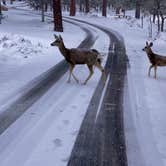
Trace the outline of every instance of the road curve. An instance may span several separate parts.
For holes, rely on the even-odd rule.
[[[110,44],[108,52],[108,58],[105,66],[107,78],[107,84],[105,84],[100,80],[94,94],[88,107],[86,115],[83,121],[77,138],[70,157],[68,164],[68,166],[127,166],[127,159],[125,141],[123,121],[123,91],[124,81],[126,73],[127,67],[127,58],[123,41],[114,33],[109,29],[96,25],[75,19],[72,19],[73,20],[87,24],[98,28],[103,31],[109,36],[110,40]],[[112,52],[113,46],[113,42],[115,47],[114,53]],[[102,95],[102,91],[103,92],[103,97],[101,100]],[[66,18],[70,19],[72,18],[67,17]],[[103,88],[105,89],[104,93]]]
[[[25,87],[26,91],[14,102],[10,105],[4,110],[0,113],[0,135],[14,122],[29,108],[39,99],[43,96],[45,92],[53,86],[67,71],[68,69],[68,65],[66,61],[64,60],[63,60],[57,64],[53,67],[36,78],[29,84]],[[79,48],[88,48],[92,47],[96,39],[95,38],[93,35],[93,33],[87,28],[81,26],[77,23],[73,23],[73,24],[79,26],[84,32],[85,30],[86,35],[85,39],[82,41],[78,47]],[[72,24],[72,22],[70,21],[65,21],[68,22]]]
[[[124,133],[123,126],[123,97],[123,90],[124,80],[126,73],[126,60],[125,47],[122,41],[113,33],[108,29],[82,21],[82,23],[91,25],[105,32],[110,38],[110,45],[108,53],[108,59],[105,67],[106,71],[107,78],[107,82],[106,86],[101,79],[88,107],[86,115],[83,122],[70,158],[67,166],[76,166],[74,165],[83,166],[127,166],[127,161],[125,143]],[[62,67],[67,71],[67,66],[64,60],[62,62],[48,71],[38,79],[37,83],[27,92],[0,115],[0,134],[9,126],[19,117],[49,89],[65,72],[65,71],[58,76],[55,72],[61,69],[60,65],[61,66],[66,66],[66,67]],[[103,89],[105,89],[104,96],[100,105],[99,105],[102,95]],[[113,42],[115,45],[115,52],[111,53],[113,46]],[[91,45],[84,40],[87,48]],[[80,21],[75,19],[75,21]]]

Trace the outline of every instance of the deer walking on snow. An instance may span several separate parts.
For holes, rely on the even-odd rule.
[[[151,64],[151,66],[149,68],[148,75],[150,76],[151,69],[154,67],[154,73],[155,71],[154,76],[155,80],[157,76],[156,72],[157,74],[157,66],[166,66],[166,56],[162,56],[157,54],[153,52],[151,48],[153,45],[152,41],[149,45],[147,41],[146,44],[146,45],[143,49],[143,51],[145,51],[148,57]]]
[[[102,72],[102,76],[105,76],[105,72],[103,67],[101,65],[101,57],[98,51],[94,49],[88,49],[72,48],[70,49],[65,47],[63,40],[61,36],[54,35],[55,39],[55,41],[51,43],[51,46],[57,46],[62,54],[66,60],[68,62],[70,71],[69,75],[68,82],[70,82],[71,78],[72,75],[73,77],[78,84],[79,81],[75,75],[73,74],[73,70],[75,66],[75,65],[80,64],[86,64],[90,72],[88,77],[87,78],[84,82],[84,86],[86,84],[93,74],[94,73],[93,68],[95,66]]]

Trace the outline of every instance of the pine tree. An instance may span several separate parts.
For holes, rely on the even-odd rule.
[[[54,22],[54,30],[59,32],[63,32],[62,16],[61,7],[61,0],[53,0],[53,8]]]

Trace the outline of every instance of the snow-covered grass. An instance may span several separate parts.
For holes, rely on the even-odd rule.
[[[114,17],[112,12],[107,18],[92,14],[87,15],[77,14],[76,18],[84,20],[107,27],[121,34],[125,42],[127,54],[129,59],[129,66],[126,81],[124,100],[125,111],[124,116],[129,166],[166,166],[166,134],[165,130],[166,124],[165,118],[166,114],[165,110],[166,106],[165,97],[166,99],[166,67],[158,68],[156,81],[153,77],[147,77],[148,68],[150,64],[146,54],[142,50],[146,41],[153,40],[154,44],[152,49],[159,54],[166,55],[166,33],[157,34],[156,28],[153,24],[153,38],[149,39],[149,34],[148,30],[149,24],[149,18],[144,18],[144,28],[141,28],[141,21],[131,17],[127,19]],[[89,83],[87,87],[82,87],[80,90],[80,85],[72,84],[68,86],[65,82],[66,75],[47,94],[10,128],[6,132],[0,139],[0,141],[6,148],[3,153],[0,149],[0,158],[2,162],[2,166],[10,166],[11,162],[18,166],[27,165],[25,166],[47,165],[51,166],[53,162],[61,166],[65,165],[69,155],[87,106],[94,89],[96,85],[96,81],[101,73],[97,73]],[[44,23],[40,23],[40,17],[35,15],[31,12],[20,11],[11,9],[4,15],[8,15],[0,26],[1,30],[0,35],[0,62],[1,66],[0,89],[0,103],[4,103],[9,97],[12,92],[25,84],[36,76],[50,68],[63,58],[56,48],[50,48],[49,44],[53,39],[52,25],[49,19]],[[65,32],[62,35],[68,47],[77,46],[85,35],[80,29],[66,23],[64,23]],[[108,44],[108,37],[94,28],[94,32],[98,39],[94,46],[102,52],[107,52]],[[87,73],[82,66],[75,71],[82,81]],[[41,110],[41,111],[34,114],[34,110]],[[132,10],[126,14],[133,15]],[[19,1],[15,6],[21,6]],[[42,139],[35,139],[36,135]],[[30,139],[34,144],[28,143]],[[33,127],[32,131],[28,130]],[[12,137],[13,141],[9,142]],[[44,130],[40,129],[44,126]],[[21,151],[23,155],[20,157]],[[16,159],[20,162],[19,165]]]

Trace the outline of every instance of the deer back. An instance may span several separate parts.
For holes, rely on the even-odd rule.
[[[73,49],[69,49],[69,53],[70,61],[71,59],[72,63],[77,64],[84,64],[93,65],[97,60],[97,56],[98,56],[97,52],[91,51],[93,50],[85,49],[81,49],[71,48]]]

